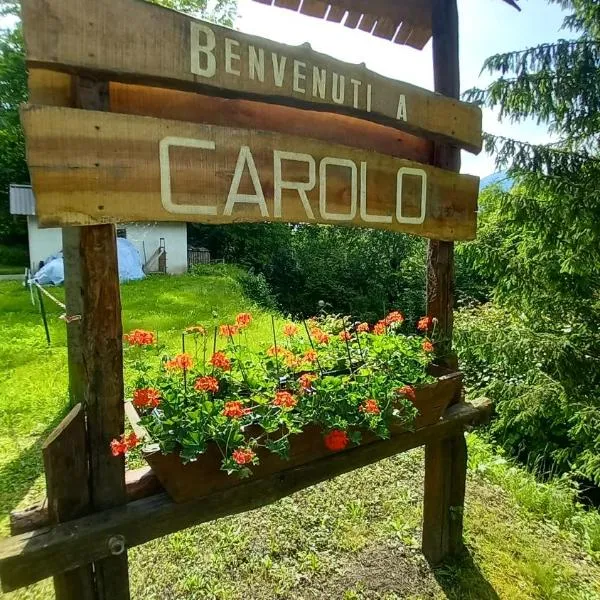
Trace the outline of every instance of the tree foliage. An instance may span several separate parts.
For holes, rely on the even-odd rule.
[[[484,69],[499,76],[488,88],[469,90],[467,97],[499,111],[501,119],[520,122],[531,117],[548,126],[558,141],[541,145],[495,136],[486,136],[486,149],[495,153],[498,166],[507,170],[516,183],[508,193],[497,188],[483,195],[478,240],[459,249],[462,262],[491,284],[494,299],[517,316],[517,321],[531,332],[528,343],[539,345],[520,362],[523,374],[539,371],[531,388],[547,400],[536,402],[520,388],[504,389],[497,397],[520,409],[502,422],[504,442],[517,452],[515,432],[527,439],[538,435],[533,459],[565,469],[565,464],[600,484],[600,462],[591,458],[598,453],[598,436],[590,435],[589,425],[600,423],[600,149],[600,7],[595,0],[551,0],[570,11],[564,24],[576,37],[529,49],[492,56],[485,61]],[[464,335],[461,343],[464,356],[472,353],[467,344],[483,339],[474,333],[482,323],[475,323],[472,336]],[[516,330],[511,316],[504,330],[497,330],[493,339],[510,339]],[[552,360],[541,357],[540,348],[553,340]],[[484,362],[492,359],[488,348],[479,358]],[[496,359],[508,366],[510,360],[498,352]],[[557,438],[564,446],[562,455],[556,449]],[[528,410],[516,400],[528,398]],[[512,372],[514,364],[502,371]]]

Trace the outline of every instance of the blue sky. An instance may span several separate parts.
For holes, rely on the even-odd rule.
[[[422,52],[375,38],[368,34],[316,19],[296,14],[288,10],[266,6],[250,0],[239,0],[239,17],[235,27],[242,31],[290,44],[309,42],[314,49],[351,63],[365,62],[370,69],[390,77],[432,89],[433,85],[431,42]],[[491,78],[479,75],[484,58],[492,54],[524,48],[570,36],[570,32],[560,31],[564,14],[556,5],[548,5],[545,0],[521,0],[522,12],[518,12],[500,0],[459,0],[461,44],[461,84],[463,90],[476,86],[483,86]],[[504,135],[531,142],[543,142],[549,139],[545,127],[530,122],[515,125],[497,122],[497,116],[487,109],[484,113],[484,129],[489,132]],[[495,170],[493,158],[483,153],[476,157],[463,152],[463,171],[484,177]]]

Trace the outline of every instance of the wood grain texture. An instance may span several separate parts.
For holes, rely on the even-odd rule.
[[[37,203],[38,219],[43,226],[78,225],[117,221],[158,221],[173,220],[215,223],[262,221],[315,222],[376,227],[442,239],[472,239],[475,233],[478,178],[450,173],[421,164],[295,136],[63,108],[29,107],[21,112],[27,136],[28,162]],[[174,141],[161,171],[159,145],[167,137],[214,143],[215,150],[178,146],[188,142]],[[426,207],[422,213],[422,178],[408,173],[402,180],[401,204],[397,202],[399,169],[418,169],[426,175]],[[275,151],[296,154],[294,159],[281,155],[281,177],[275,175]],[[422,214],[424,219],[421,223],[401,222],[397,219],[417,219]],[[345,166],[332,166],[330,158],[345,160]],[[170,206],[163,185],[170,180]],[[366,186],[360,184],[363,161]],[[304,196],[295,188],[304,183]],[[278,180],[281,200],[276,201]],[[359,189],[367,189],[363,199]],[[165,163],[169,168],[169,176],[164,171]],[[256,178],[251,178],[253,164]]]
[[[481,112],[478,107],[436,94],[409,84],[388,79],[368,70],[362,65],[351,65],[315,52],[307,45],[292,47],[198,21],[180,13],[138,0],[23,0],[22,11],[29,66],[100,75],[115,81],[176,88],[214,95],[240,97],[316,110],[348,114],[433,139],[452,141],[473,152],[481,151]],[[400,96],[406,98],[406,116],[399,112]],[[214,52],[197,50],[201,46],[214,45]],[[376,23],[370,17],[363,20],[363,27]],[[344,25],[350,26],[351,12]],[[317,1],[311,7],[326,6]]]
[[[77,404],[64,419],[44,443],[42,448],[48,505],[49,524],[53,525],[80,517],[89,512],[90,506],[90,493],[88,483],[88,462],[85,417],[81,404]],[[54,587],[56,600],[95,600],[95,585],[92,565],[86,565],[58,574],[54,578]]]
[[[30,584],[61,571],[99,560],[108,555],[107,539],[114,535],[123,535],[129,548],[190,526],[261,507],[314,484],[418,446],[449,437],[454,437],[468,425],[476,425],[488,421],[491,411],[491,403],[485,399],[473,404],[455,404],[438,424],[388,440],[380,441],[327,457],[315,462],[277,473],[264,479],[247,480],[240,486],[221,491],[201,500],[179,504],[175,503],[165,494],[160,494],[92,515],[50,529],[33,532],[0,541],[0,579],[3,591],[10,591]]]

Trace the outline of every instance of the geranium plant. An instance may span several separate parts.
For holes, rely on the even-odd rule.
[[[258,449],[262,447],[286,459],[290,449],[290,436],[301,433],[306,426],[317,426],[323,431],[323,444],[331,451],[340,451],[352,444],[359,444],[366,431],[384,439],[389,437],[392,424],[410,428],[417,412],[413,405],[415,386],[434,381],[427,370],[432,358],[434,321],[426,316],[417,324],[424,336],[401,334],[404,318],[400,312],[394,311],[376,324],[354,323],[342,316],[324,316],[300,323],[290,322],[278,327],[273,323],[273,343],[262,350],[251,349],[247,341],[252,327],[252,315],[241,312],[234,323],[208,328],[200,325],[188,328],[182,336],[182,352],[174,356],[165,355],[153,333],[137,330],[124,337],[128,345],[126,356],[135,375],[131,397],[152,444],[165,454],[177,452],[183,461],[194,461],[205,452],[209,444],[216,444],[222,455],[222,469],[245,477],[259,461]],[[113,454],[123,454],[138,443],[137,438],[125,437],[112,443]]]

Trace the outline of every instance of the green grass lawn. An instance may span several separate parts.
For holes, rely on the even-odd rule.
[[[469,434],[470,466],[465,524],[469,555],[465,560],[432,572],[419,551],[423,469],[422,450],[413,451],[321,484],[262,509],[179,532],[130,551],[132,597],[146,600],[243,599],[391,599],[521,600],[535,599],[600,600],[600,516],[573,504],[573,491],[564,483],[538,484],[531,476],[494,454],[479,437]],[[67,404],[66,342],[64,323],[58,319],[60,308],[48,305],[52,343],[48,348],[38,311],[19,282],[0,282],[0,482],[0,535],[8,534],[8,513],[15,507],[28,505],[44,494],[40,444],[64,414]],[[250,342],[269,344],[271,316],[244,299],[233,269],[217,267],[200,276],[156,277],[122,286],[124,329],[143,328],[157,330],[161,340],[174,350],[179,349],[181,328],[193,324],[213,324],[213,310],[221,322],[231,321],[238,312],[249,310],[255,317]],[[2,598],[45,599],[54,597],[49,580]],[[50,290],[62,300],[62,288]]]

